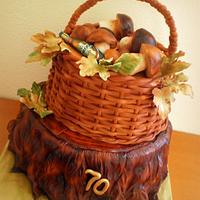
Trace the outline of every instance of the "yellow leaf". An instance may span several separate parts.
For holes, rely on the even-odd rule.
[[[41,61],[41,64],[44,66],[46,66],[51,60],[54,55],[55,54],[43,54],[39,52],[34,52],[30,54],[26,61],[26,63],[36,62],[37,61]]]
[[[34,35],[31,37],[31,39],[34,43],[35,42],[40,45],[41,44],[44,42],[44,35],[40,33],[38,33]]]
[[[54,45],[56,46],[47,47],[43,47],[41,51],[42,54],[50,54],[54,52],[60,51],[60,46],[58,46]]]
[[[63,40],[59,37],[56,37],[56,36],[53,32],[47,31],[46,30],[44,34],[38,33],[32,36],[32,40],[38,44],[40,45],[33,50],[35,51],[31,53],[26,61],[28,63],[38,61],[42,61],[40,62],[44,65],[47,65],[55,54],[61,50],[60,44],[62,41]]]
[[[28,98],[30,97],[20,97],[19,101],[24,104],[30,109],[32,109],[34,106],[30,99]]]
[[[180,52],[182,51],[179,52],[171,55],[172,56],[166,57],[168,56],[163,57],[163,60],[161,66],[161,70],[162,76],[163,76],[171,74],[176,74],[174,73],[180,72],[188,68],[190,65],[189,63],[182,61],[179,60],[179,57],[184,56],[184,52]]]
[[[73,48],[68,45],[70,44],[66,44],[63,40],[60,44],[61,51],[63,51],[68,50],[66,51],[71,52],[71,48]]]
[[[180,73],[176,75],[176,78],[178,82],[187,82],[188,81],[188,77],[183,73]]]
[[[152,92],[154,96],[154,98],[153,100],[155,104],[158,108],[160,116],[164,119],[165,119],[170,111],[171,107],[171,103],[175,101],[174,96],[175,93],[182,92],[182,94],[187,95],[192,97],[193,95],[192,87],[189,85],[185,83],[188,79],[186,75],[183,73],[178,73],[180,74],[176,74],[168,75],[162,78],[162,84],[161,82],[162,87],[161,89],[155,88]]]
[[[44,39],[45,43],[44,45],[47,47],[51,48],[55,47],[59,47],[59,45],[62,41],[63,40],[59,37],[55,37],[57,36],[53,33],[49,31],[45,31]]]
[[[185,83],[181,84],[180,85],[180,91],[185,95],[193,97],[193,92],[192,87],[188,84],[183,84]]]
[[[107,69],[102,66],[98,66],[97,70],[98,70],[99,75],[101,78],[102,79],[105,81],[108,81],[106,80],[110,77],[110,73],[108,71],[108,69]]]
[[[97,70],[98,64],[96,59],[94,55],[93,54],[89,54],[88,58],[84,57],[82,57],[80,61],[77,62],[79,65],[80,63],[79,67],[80,71],[80,75],[84,77],[85,76],[93,76],[98,72]]]
[[[110,78],[110,73],[109,73],[107,68],[105,66],[101,65],[99,65],[96,59],[95,55],[91,54],[88,54],[90,55],[86,58],[87,57],[82,57],[80,61],[77,62],[78,65],[79,63],[80,75],[84,77],[87,76],[94,76],[97,72],[101,78],[105,81],[106,81],[109,76]]]
[[[54,33],[50,31],[46,30],[45,32],[45,36],[48,37],[56,37],[55,33]]]
[[[172,94],[170,90],[170,89],[166,87],[165,87],[161,89],[155,88],[152,92],[154,96],[153,102],[154,102],[158,109],[159,114],[163,120],[166,119],[171,110],[171,102],[175,101],[174,100],[173,92]]]

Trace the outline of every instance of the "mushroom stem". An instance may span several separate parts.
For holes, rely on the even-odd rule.
[[[98,43],[94,43],[94,46],[98,49],[103,53],[107,52],[105,51],[109,49],[110,49],[110,45],[108,43],[104,42],[100,42]]]

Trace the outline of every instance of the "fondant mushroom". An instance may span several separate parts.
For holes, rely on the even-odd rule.
[[[107,59],[111,59],[112,57],[112,62],[114,62],[120,57],[120,53],[118,49],[116,48],[114,49],[109,49],[105,51],[105,56],[104,54],[106,60]]]
[[[114,20],[107,21],[103,21],[99,22],[99,26],[102,27],[107,28],[112,31],[117,39],[119,40],[123,37],[130,35],[134,30],[134,27],[132,19],[128,16],[124,14],[117,14],[116,19]]]
[[[153,46],[156,46],[156,40],[152,34],[148,31],[142,28],[137,30],[134,33],[134,37],[132,41],[132,46],[130,50],[130,52],[137,53],[141,52],[140,51],[141,45],[144,44],[149,44]]]
[[[162,56],[163,58],[164,54],[161,50],[154,46],[147,44],[142,44],[141,46],[140,53],[142,53],[145,59],[146,67],[146,73],[147,77],[154,77],[160,75],[162,60]]]
[[[73,30],[70,36],[75,39],[77,39],[85,41],[88,36],[94,31],[97,29],[96,25],[94,24],[87,23],[82,25],[77,25]]]
[[[119,45],[119,49],[121,53],[126,53],[130,52],[130,50],[132,46],[133,36],[127,36],[125,37],[124,37],[120,40]]]
[[[108,30],[103,28],[99,28],[94,31],[86,38],[86,42],[94,44],[103,54],[107,49],[114,48],[117,46],[117,41],[114,35]]]

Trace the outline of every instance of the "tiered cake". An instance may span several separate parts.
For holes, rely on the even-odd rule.
[[[155,0],[140,0],[148,3],[159,11],[165,18],[170,30],[170,44],[168,48],[164,48],[154,37],[151,33],[144,29],[135,30],[131,18],[123,14],[118,14],[116,20],[91,24],[75,25],[81,14],[101,0],[88,0],[74,12],[64,32],[60,33],[59,37],[47,30],[44,34],[36,34],[31,38],[39,45],[29,57],[28,61],[41,61],[46,65],[52,58],[52,67],[47,81],[39,84],[34,83],[31,90],[21,89],[17,91],[23,104],[16,120],[11,121],[8,126],[10,143],[9,148],[16,155],[15,167],[26,173],[32,184],[34,195],[46,194],[51,200],[96,200],[100,199],[119,200],[152,200],[157,199],[157,195],[160,185],[167,175],[167,161],[171,130],[171,125],[167,118],[173,94],[179,90],[183,91],[190,87],[185,83],[184,75],[180,71],[186,68],[188,64],[177,59],[184,54],[180,52],[175,54],[177,42],[176,30],[173,19],[166,7]]]

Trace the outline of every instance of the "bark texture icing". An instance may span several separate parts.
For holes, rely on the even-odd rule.
[[[157,194],[160,185],[167,175],[167,161],[169,144],[171,132],[171,124],[168,125],[167,129],[159,134],[154,141],[137,145],[128,145],[128,146],[108,144],[101,142],[96,142],[92,139],[75,132],[69,130],[52,116],[47,117],[45,120],[41,120],[36,114],[29,110],[25,106],[21,106],[21,110],[16,120],[11,121],[8,126],[10,143],[9,148],[16,156],[15,167],[21,170],[27,174],[32,183],[34,193],[37,197],[40,193],[44,193],[52,200],[129,200],[152,200],[157,199]],[[99,196],[94,193],[94,186],[97,181],[93,183],[87,192],[86,187],[92,176],[84,172],[88,169],[93,170],[101,174],[101,179],[107,179],[109,182],[109,188],[104,194]],[[101,191],[105,184],[101,184],[97,189]]]

